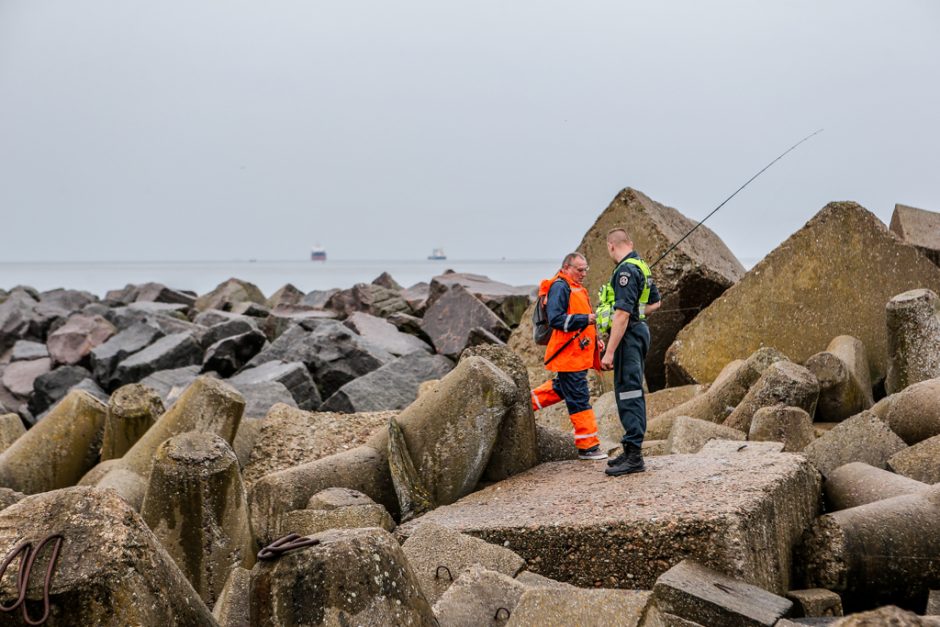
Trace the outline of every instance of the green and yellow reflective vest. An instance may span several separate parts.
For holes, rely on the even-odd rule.
[[[598,333],[603,334],[609,333],[616,299],[614,290],[611,282],[607,282],[600,289],[598,293],[598,304],[596,312],[596,325]],[[650,294],[650,280],[651,272],[647,264],[641,259],[632,257],[625,260],[614,269],[612,276],[616,274],[622,264],[630,264],[635,266],[642,272],[644,279],[643,289],[640,294],[638,306],[640,320],[645,320],[645,310]]]

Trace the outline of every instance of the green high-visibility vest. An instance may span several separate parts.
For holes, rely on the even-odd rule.
[[[616,299],[612,284],[608,282],[601,287],[598,294],[598,306],[596,312],[596,324],[598,333],[607,334],[610,330],[613,312],[613,306]],[[644,284],[640,295],[638,307],[640,320],[645,320],[645,309],[648,302],[650,291],[650,280],[651,272],[648,266],[643,260],[636,258],[628,258],[616,267],[611,276],[615,275],[622,264],[630,264],[639,268],[644,278]]]

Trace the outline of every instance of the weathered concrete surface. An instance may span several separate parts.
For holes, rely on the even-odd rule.
[[[646,363],[645,373],[651,390],[663,388],[667,377],[664,368],[664,355],[680,329],[690,322],[701,309],[707,306],[744,275],[744,268],[718,236],[706,226],[701,226],[653,270],[653,277],[663,296],[661,311],[649,316],[652,342]],[[587,232],[576,249],[586,255],[591,269],[583,281],[596,306],[596,294],[602,284],[610,279],[614,265],[606,250],[606,236],[609,230],[618,227],[627,228],[640,255],[649,263],[653,263],[670,247],[695,226],[694,222],[675,209],[652,200],[637,190],[627,187],[617,195]],[[510,347],[525,358],[527,366],[541,366],[545,347],[536,346],[532,338],[531,306],[510,339]]]
[[[250,623],[259,627],[280,627],[284,625],[410,625],[430,627],[435,623],[431,607],[422,594],[415,575],[400,546],[388,532],[379,529],[330,530],[312,537],[320,542],[316,545],[286,553],[272,561],[259,561],[252,570],[250,588]]]
[[[920,209],[896,203],[890,222],[890,230],[896,234],[907,243],[914,246],[935,264],[940,266],[940,213]]]
[[[885,402],[884,420],[890,428],[908,444],[913,444],[940,434],[940,377],[914,384],[898,393],[885,398],[891,402]]]
[[[815,439],[814,429],[809,414],[801,408],[781,405],[760,408],[754,413],[747,439],[753,441],[775,441],[784,443],[784,452],[800,452]]]
[[[888,368],[885,387],[889,394],[900,391],[913,384],[940,376],[940,297],[931,289],[914,289],[894,296],[887,304],[886,309],[888,344]]]
[[[676,418],[667,441],[667,450],[673,454],[691,454],[696,453],[708,442],[713,439],[736,440],[746,440],[748,436],[745,432],[711,422],[683,416]]]
[[[688,401],[670,409],[649,420],[647,427],[647,439],[663,439],[668,436],[675,418],[682,415],[718,423],[724,422],[734,409],[747,394],[749,390],[771,364],[787,359],[784,355],[772,348],[765,347],[756,351],[745,360],[736,360],[727,364],[718,377],[705,392],[695,396]]]
[[[928,616],[921,616],[893,605],[889,605],[870,611],[848,615],[831,623],[831,627],[879,627],[883,626],[900,627],[937,627],[940,623],[936,617]]]
[[[549,427],[542,424],[536,424],[536,438],[538,453],[538,461],[542,463],[577,459],[578,453],[570,434],[553,427]]]
[[[231,572],[213,608],[213,616],[218,622],[220,627],[251,627],[250,618],[249,596],[250,588],[250,571],[240,567],[234,567]]]
[[[237,460],[228,443],[216,434],[189,432],[172,437],[160,445],[155,455],[149,484],[141,509],[141,516],[163,545],[206,604],[211,607],[219,596],[232,568],[237,566],[250,567],[254,562],[253,540],[249,526],[245,491],[240,478]]]
[[[115,391],[109,399],[101,453],[101,461],[122,457],[155,422],[165,411],[164,404],[156,392],[140,384],[128,384]]]
[[[934,486],[922,493],[899,496],[824,515],[817,519],[804,537],[797,559],[806,587],[822,587],[840,593],[847,604],[865,608],[887,603],[925,600],[929,590],[940,586],[940,504],[940,487]]]
[[[388,444],[387,451],[389,471],[399,506],[399,520],[404,523],[427,512],[437,506],[423,479],[419,476],[402,431],[396,419],[392,417],[388,424]]]
[[[18,414],[12,413],[0,414],[0,454],[4,451],[26,432],[25,428]]]
[[[710,625],[772,626],[791,610],[793,602],[783,597],[717,572],[689,559],[681,562],[660,576],[653,587],[653,601],[659,611]]]
[[[530,588],[549,588],[559,590],[565,590],[569,591],[578,589],[577,587],[563,582],[559,582],[535,573],[525,570],[516,575],[516,580]]]
[[[815,418],[820,421],[837,422],[870,408],[873,404],[872,387],[869,370],[867,353],[863,343],[856,338],[844,334],[833,339],[824,351],[811,356],[806,362],[806,367],[817,379],[820,389]]]
[[[263,420],[248,462],[242,476],[249,487],[263,476],[310,462],[350,449],[365,443],[374,432],[385,427],[390,417],[396,416],[398,412],[379,412],[356,414],[339,414],[327,412],[309,412],[281,404],[272,407]]]
[[[784,454],[713,456],[676,455],[647,458],[647,472],[616,479],[606,477],[595,463],[563,462],[544,464],[475,493],[450,506],[438,508],[418,520],[398,527],[400,535],[408,535],[417,524],[431,522],[506,546],[525,558],[530,570],[564,582],[593,587],[651,588],[657,577],[687,556],[748,582],[782,594],[789,589],[790,555],[793,546],[816,514],[819,497],[819,475],[800,455]]]
[[[414,571],[424,595],[432,604],[437,602],[451,585],[474,565],[480,565],[487,569],[513,578],[523,569],[525,562],[520,556],[505,547],[490,543],[436,524],[427,524],[418,519],[409,530],[410,537],[403,543],[403,549]]]
[[[682,404],[703,393],[708,388],[698,384],[688,384],[662,389],[650,393],[645,396],[647,411],[647,418],[651,419]]]
[[[136,513],[114,493],[93,488],[70,488],[28,497],[0,512],[0,553],[5,555],[25,537],[36,542],[51,533],[63,533],[65,540],[59,555],[50,593],[51,614],[47,626],[101,625],[108,627],[124,627],[128,625],[203,627],[216,624],[211,614],[171,558]],[[39,573],[45,571],[45,560],[41,558],[29,581],[28,596],[34,617],[40,613],[43,580]],[[10,604],[13,599],[11,580],[7,576],[0,590],[0,602]],[[1,615],[11,624],[22,625],[20,613]]]
[[[792,590],[787,593],[786,597],[795,603],[791,615],[798,617],[814,617],[843,616],[843,611],[841,599],[837,593],[821,588],[813,588],[801,590]]]
[[[312,535],[333,529],[348,529],[374,527],[383,529],[390,532],[394,531],[396,524],[384,507],[369,500],[358,505],[352,505],[328,510],[304,509],[289,511],[281,520],[278,535],[282,537],[293,532],[305,536]]]
[[[928,484],[940,483],[940,436],[934,436],[900,451],[888,459],[888,468],[893,471],[908,478]]]
[[[74,485],[96,464],[103,434],[106,412],[105,405],[86,392],[77,390],[70,393],[52,409],[48,415],[18,439],[0,455],[0,486],[11,488],[29,495]]]
[[[825,495],[828,511],[838,511],[902,495],[920,493],[930,487],[926,484],[861,462],[852,462],[839,467],[830,472],[824,484]]]
[[[848,334],[862,340],[867,350],[872,381],[883,378],[888,360],[884,304],[901,291],[920,288],[940,290],[940,270],[913,247],[895,238],[873,214],[854,202],[836,202],[828,204],[810,221],[757,264],[741,280],[697,316],[678,335],[667,356],[668,367],[678,381],[711,382],[725,362],[745,357],[761,346],[773,345],[801,364],[837,335]]]
[[[827,477],[831,471],[838,467],[851,462],[863,462],[878,468],[885,468],[888,459],[896,453],[906,447],[905,443],[883,422],[870,412],[865,411],[839,424],[808,445],[803,452],[822,474]]]
[[[0,511],[10,506],[26,497],[26,495],[20,492],[7,488],[0,488]]]
[[[650,592],[639,590],[618,590],[604,589],[590,590],[580,589],[561,591],[542,588],[525,591],[507,623],[507,627],[527,627],[535,624],[541,627],[566,627],[574,624],[583,627],[607,627],[613,625],[620,627],[636,627],[643,618],[650,599]]]
[[[733,440],[715,439],[708,442],[697,454],[715,457],[724,458],[731,456],[746,455],[762,455],[770,453],[779,453],[783,452],[783,442],[753,441],[744,442]]]
[[[461,356],[461,360],[474,355],[485,358],[500,369],[512,379],[516,386],[515,397],[509,410],[502,421],[498,438],[491,452],[489,461],[482,478],[487,481],[498,481],[533,467],[538,463],[538,452],[536,438],[535,418],[531,406],[528,384],[528,377],[525,365],[521,358],[506,346],[479,346],[466,349]]]
[[[819,392],[819,385],[814,375],[804,367],[789,361],[780,361],[769,365],[758,380],[724,422],[725,425],[745,432],[749,431],[754,413],[761,408],[780,404],[800,408],[807,412],[810,416],[814,415]]]
[[[522,583],[506,575],[474,564],[456,580],[433,606],[434,613],[441,627],[471,627],[505,625],[507,618],[515,609],[521,597],[528,588]],[[496,618],[498,612],[500,617]]]

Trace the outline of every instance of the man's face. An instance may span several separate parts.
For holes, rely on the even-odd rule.
[[[566,268],[567,273],[577,282],[581,284],[589,269],[589,267],[585,259],[575,258]]]

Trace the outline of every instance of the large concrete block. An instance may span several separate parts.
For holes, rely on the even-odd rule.
[[[903,240],[915,247],[935,264],[940,266],[940,213],[920,209],[900,204],[896,204],[890,223],[890,230],[896,234]]]
[[[715,439],[734,440],[747,440],[747,434],[742,431],[707,421],[684,416],[680,416],[675,420],[666,445],[668,451],[673,454],[690,454],[697,453],[708,442]]]
[[[49,595],[50,609],[49,626],[85,626],[124,627],[131,625],[198,627],[213,626],[215,622],[210,612],[158,541],[135,512],[114,493],[94,488],[68,488],[28,497],[0,512],[0,554],[5,555],[25,538],[36,542],[50,534],[60,533],[64,537]],[[47,545],[36,564],[28,584],[27,596],[34,619],[40,614],[46,558],[52,547]],[[0,591],[0,602],[8,606],[14,599],[13,586],[5,585]],[[25,625],[18,613],[2,614],[5,625]]]
[[[680,329],[744,275],[744,268],[720,238],[705,225],[698,229],[653,269],[653,277],[663,296],[661,310],[649,317],[652,341],[646,364],[645,372],[651,391],[664,387],[667,377],[664,367],[664,355]],[[606,251],[606,234],[613,228],[626,228],[634,241],[636,250],[651,264],[697,224],[675,209],[652,200],[638,190],[626,188],[618,194],[586,233],[577,249],[586,255],[591,268],[583,281],[593,299],[604,282],[609,280],[615,265]],[[545,348],[535,345],[532,338],[531,307],[522,318],[522,322],[510,339],[510,347],[524,357],[528,366],[541,366]],[[720,361],[721,367],[729,360]]]
[[[915,289],[896,295],[887,304],[886,309],[888,344],[888,369],[885,384],[886,391],[890,394],[900,391],[913,384],[940,376],[940,297],[931,289]]]
[[[789,361],[781,361],[772,364],[767,368],[723,424],[745,432],[749,431],[754,413],[759,409],[780,404],[800,408],[807,412],[810,416],[814,415],[819,392],[819,385],[814,375],[804,367]]]
[[[893,471],[908,478],[928,484],[940,483],[940,436],[934,436],[898,452],[888,460],[888,467]]]
[[[646,458],[647,472],[613,480],[600,473],[595,465],[581,462],[559,462],[544,464],[477,492],[399,527],[398,534],[408,535],[421,523],[434,523],[506,546],[526,559],[529,569],[557,580],[588,587],[651,588],[657,577],[686,557],[693,557],[710,567],[780,594],[790,589],[790,555],[794,545],[816,514],[819,498],[819,475],[800,455],[771,453],[760,455],[729,455],[721,457],[678,455]]]
[[[883,422],[870,412],[866,411],[839,424],[808,445],[803,452],[822,474],[827,477],[831,471],[838,467],[851,462],[863,462],[878,468],[885,468],[888,458],[906,447],[903,441]]]
[[[838,511],[902,495],[920,493],[930,487],[926,484],[861,462],[852,462],[839,467],[830,472],[824,484],[827,511]]]
[[[881,405],[883,409],[882,416],[887,425],[908,444],[913,444],[940,434],[940,377],[911,385],[900,392],[889,396],[873,408],[873,411]]]
[[[868,357],[863,343],[855,337],[843,335],[834,338],[823,352],[811,356],[806,362],[806,367],[817,379],[820,389],[815,418],[820,421],[837,422],[870,408],[873,404],[872,386],[868,364]]]
[[[434,613],[441,627],[473,627],[502,625],[515,609],[521,597],[528,589],[525,585],[506,575],[486,569],[479,565],[474,565],[456,580],[433,606]]]
[[[784,443],[784,451],[791,452],[797,452],[801,451],[814,440],[815,436],[811,418],[807,412],[800,408],[781,405],[760,408],[753,415],[747,440],[756,441],[775,441]]]
[[[940,290],[940,270],[915,248],[893,236],[878,218],[854,202],[834,202],[826,206],[811,220],[755,266],[741,280],[697,316],[677,336],[667,355],[668,368],[683,381],[707,382],[714,379],[722,365],[734,359],[744,358],[762,345],[773,345],[800,364],[838,335],[847,334],[862,340],[867,350],[872,381],[883,378],[888,355],[884,304],[900,291],[921,288]]]

